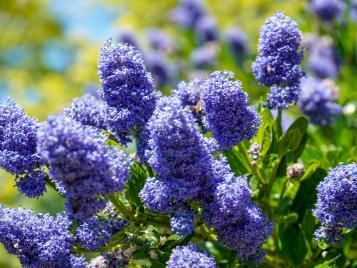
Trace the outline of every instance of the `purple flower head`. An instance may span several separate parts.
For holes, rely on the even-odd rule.
[[[36,151],[36,132],[38,128],[38,124],[37,120],[26,115],[23,109],[17,105],[14,101],[9,98],[6,102],[0,105],[0,166],[12,174],[19,175],[29,172],[38,167],[42,164],[40,159]]]
[[[64,110],[64,114],[83,124],[83,125],[87,125],[92,126],[97,128],[106,129],[108,128],[107,123],[107,107],[106,103],[93,94],[87,93],[81,97],[74,99],[69,107]]]
[[[11,99],[7,99],[6,102],[0,105],[0,167],[13,174],[16,176],[16,184],[20,192],[29,197],[37,197],[43,194],[45,190],[45,175],[41,169],[42,162],[36,151],[37,142],[36,133],[38,128],[38,124],[37,120],[26,115],[23,109],[15,104]]]
[[[175,67],[168,60],[162,52],[156,51],[148,51],[145,55],[145,60],[148,67],[153,76],[155,83],[158,87],[162,87],[166,85],[171,83],[175,75]]]
[[[230,149],[233,146],[238,144],[245,139],[251,139],[256,133],[260,124],[260,118],[254,107],[250,106],[247,94],[242,89],[242,85],[240,81],[236,80],[233,74],[229,72],[223,72],[217,71],[212,73],[204,83],[201,98],[204,115],[204,122],[207,128],[211,130],[221,147]]]
[[[148,32],[148,37],[150,45],[153,49],[158,50],[165,52],[169,52],[173,50],[174,49],[174,45],[172,40],[169,35],[157,28],[153,28],[155,29],[150,29]]]
[[[351,6],[350,15],[351,19],[355,22],[357,21],[357,0],[351,0]]]
[[[18,209],[7,208],[0,205],[0,241],[8,252],[17,256],[24,267],[53,267],[58,268],[63,267],[68,268],[73,267],[72,265],[75,258],[71,252],[71,248],[73,241],[69,228],[69,219],[60,214],[55,217],[45,214],[33,215],[32,210],[20,208]]]
[[[197,197],[200,192],[202,186],[201,182],[190,181],[183,179],[165,179],[150,178],[146,182],[143,188],[140,193],[140,197],[143,202],[145,206],[154,211],[161,213],[172,212],[179,207],[182,206],[185,201],[193,199]]]
[[[285,86],[273,85],[270,92],[267,97],[267,101],[268,107],[280,110],[287,109],[288,105],[291,104],[296,104],[299,98],[301,91],[299,83],[298,85]]]
[[[309,9],[314,13],[323,21],[331,21],[336,18],[340,17],[342,13],[345,6],[342,0],[311,0],[309,4]]]
[[[90,251],[93,251],[99,249],[107,244],[114,233],[120,231],[128,222],[119,218],[115,219],[101,219],[97,216],[93,216],[87,220],[80,225],[77,230],[76,235],[76,240],[81,246]]]
[[[148,124],[150,131],[150,143],[151,151],[148,152],[149,158],[148,162],[157,173],[159,178],[176,179],[186,180],[194,183],[201,180],[207,173],[207,166],[211,158],[208,152],[202,136],[199,133],[193,117],[188,109],[181,106],[181,102],[177,98],[169,97],[164,97],[160,99],[153,115]]]
[[[218,27],[216,22],[213,17],[209,16],[206,15],[198,20],[196,25],[195,30],[199,44],[203,44],[207,42],[217,41],[219,38]]]
[[[206,11],[201,0],[181,0],[179,5],[171,11],[171,20],[176,24],[181,27],[190,29],[194,29],[195,25],[196,25],[198,20],[205,15]]]
[[[141,198],[147,207],[155,211],[162,212],[170,211],[184,202],[198,197],[202,189],[207,187],[211,173],[211,166],[212,158],[210,152],[212,146],[200,135],[194,121],[193,116],[187,108],[183,107],[178,99],[173,97],[162,97],[158,103],[153,115],[148,124],[148,128],[150,132],[149,150],[146,155],[149,163],[153,169],[157,174],[157,178],[149,179],[146,183],[140,194]]]
[[[239,58],[247,54],[248,52],[248,47],[247,36],[240,28],[236,27],[235,28],[231,28],[227,30],[226,35],[226,39],[230,48],[231,52],[235,55],[235,57]]]
[[[191,53],[190,58],[191,61],[196,68],[204,68],[215,64],[217,59],[218,49],[217,44],[213,43],[207,43],[202,46],[197,48]]]
[[[334,102],[338,99],[338,91],[336,86],[332,80],[319,80],[312,78],[308,78],[303,80],[302,85],[302,93],[299,102],[299,106],[303,113],[308,116],[313,124],[322,125],[329,125],[333,123],[335,118],[343,112],[341,106]]]
[[[207,223],[211,226],[215,228],[219,228],[223,227],[227,225],[233,224],[243,217],[245,213],[246,207],[250,205],[251,199],[251,192],[249,188],[245,177],[236,177],[232,174],[225,174],[224,181],[218,184],[215,189],[213,194],[212,201],[208,203],[204,206],[204,218]]]
[[[105,202],[97,200],[97,195],[105,195],[123,190],[125,181],[129,178],[128,167],[128,163],[124,154],[116,149],[109,150],[105,145],[106,139],[102,136],[98,130],[89,126],[84,126],[68,117],[62,116],[52,116],[39,128],[38,135],[38,149],[42,158],[50,167],[50,176],[54,182],[65,189],[67,200],[67,208],[70,215],[77,217],[76,215],[89,216],[104,206]]]
[[[188,235],[192,234],[194,231],[194,221],[195,215],[193,211],[189,209],[185,208],[180,208],[172,215],[171,220],[171,230],[175,233],[181,238],[183,238]]]
[[[173,250],[169,260],[167,263],[167,268],[186,268],[197,267],[214,268],[216,267],[216,263],[213,257],[206,255],[208,254],[201,253],[196,245],[190,244],[186,246],[177,247]]]
[[[318,199],[316,205],[316,207],[313,212],[316,217],[321,221],[322,225],[326,227],[347,228],[353,228],[357,226],[357,163],[354,163],[347,165],[342,164],[332,169],[324,179],[317,187],[317,195]]]
[[[180,82],[177,87],[177,89],[174,89],[173,94],[175,97],[179,98],[183,106],[196,106],[198,103],[200,99],[200,95],[202,90],[203,80],[198,79],[194,79],[188,83],[184,81]]]
[[[268,106],[273,109],[286,109],[288,104],[297,102],[300,91],[300,79],[305,75],[299,65],[302,61],[303,57],[303,52],[300,48],[301,37],[301,33],[296,22],[282,13],[278,12],[266,21],[260,32],[260,36],[258,48],[259,53],[253,65],[253,72],[257,80],[262,84],[270,87],[274,86],[268,98]],[[277,105],[282,102],[282,105]]]
[[[24,194],[28,197],[38,197],[42,195],[45,191],[46,181],[45,182],[46,176],[46,174],[40,169],[36,170],[34,170],[30,172],[23,175],[20,175],[16,176],[16,185],[20,193]]]
[[[113,44],[109,39],[101,50],[100,60],[98,67],[102,85],[104,98],[105,102],[110,106],[108,118],[111,127],[124,144],[130,141],[128,135],[135,135],[139,129],[143,127],[150,117],[155,107],[156,100],[158,96],[154,89],[151,76],[146,70],[141,53],[130,46],[123,44]]]
[[[335,247],[339,246],[339,245],[343,240],[342,233],[342,229],[338,227],[324,226],[323,225],[317,229],[314,234],[317,240],[321,241],[325,241]]]
[[[121,31],[120,32],[117,39],[119,43],[127,44],[128,45],[134,47],[138,49],[139,48],[137,40],[136,40],[134,32],[128,29],[125,29]]]
[[[332,40],[327,38],[319,38],[312,44],[309,50],[310,54],[308,61],[308,65],[312,72],[318,77],[322,79],[327,78],[332,78],[334,79],[338,77],[340,71],[340,67],[339,60],[337,56],[336,51],[332,44]]]
[[[245,215],[234,224],[228,225],[222,228],[216,229],[218,240],[228,247],[236,251],[238,259],[243,263],[251,263],[258,264],[262,261],[265,254],[261,249],[262,246],[273,231],[273,227],[272,223],[267,221],[266,216],[259,207],[253,204],[251,206],[247,207]]]

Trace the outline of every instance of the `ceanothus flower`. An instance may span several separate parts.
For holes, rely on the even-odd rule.
[[[28,116],[21,107],[19,107],[12,99],[7,99],[6,102],[0,105],[0,167],[13,174],[16,176],[16,183],[19,188],[20,192],[30,197],[36,197],[42,195],[45,190],[45,175],[41,170],[42,161],[36,151],[37,141],[36,134],[38,127],[38,121],[34,118]]]
[[[153,28],[148,31],[148,36],[149,42],[151,47],[156,50],[160,50],[164,52],[168,52],[173,50],[174,46],[173,41],[170,37],[169,35],[168,35],[163,31],[157,28]]]
[[[300,91],[300,79],[305,75],[299,65],[302,61],[303,57],[303,52],[300,48],[301,37],[302,35],[298,27],[297,23],[290,18],[286,16],[281,12],[277,12],[275,15],[267,20],[261,30],[258,48],[259,53],[252,67],[254,75],[259,82],[265,86],[274,87],[271,93],[268,97],[268,104],[271,109],[286,109],[288,104],[297,102]],[[283,89],[285,92],[279,94]]]
[[[193,29],[197,23],[199,19],[205,15],[206,11],[203,5],[202,0],[181,0],[179,5],[177,7],[172,10],[170,18],[175,23],[179,26],[184,28]]]
[[[197,198],[204,185],[197,184],[197,182],[193,182],[186,179],[167,179],[149,178],[145,183],[143,188],[140,193],[140,197],[143,202],[145,206],[154,211],[159,213],[163,213],[172,212],[183,204],[185,201]]]
[[[336,247],[341,243],[343,239],[342,234],[342,230],[341,228],[332,226],[332,227],[327,225],[327,226],[322,225],[316,230],[314,234],[317,240],[321,241],[325,241],[332,245]]]
[[[16,177],[16,185],[20,193],[24,194],[28,197],[36,197],[40,196],[45,192],[46,180],[46,174],[41,170],[34,170],[30,172],[23,175],[19,176]]]
[[[308,65],[313,74],[322,79],[329,78],[335,79],[338,77],[340,70],[340,66],[338,57],[335,48],[333,47],[332,40],[327,37],[322,38],[316,38],[309,48],[310,54],[308,60]]]
[[[342,113],[342,109],[340,105],[334,102],[338,99],[338,91],[335,84],[332,80],[319,80],[312,78],[308,78],[303,80],[302,85],[302,93],[299,102],[299,106],[303,113],[308,116],[313,124],[322,125],[329,125],[333,123],[335,118]]]
[[[300,84],[296,84],[298,85],[285,86],[273,85],[269,94],[268,95],[267,101],[268,107],[275,108],[280,110],[285,109],[287,108],[289,104],[295,104],[299,98],[301,91]]]
[[[170,63],[163,53],[158,51],[149,51],[145,53],[145,61],[148,68],[152,74],[153,77],[156,85],[159,87],[162,87],[166,85],[171,83],[175,75],[175,70],[174,66]]]
[[[243,217],[245,213],[246,209],[251,203],[251,192],[247,184],[247,181],[245,177],[236,177],[231,172],[228,174],[224,174],[224,181],[217,184],[213,194],[212,201],[204,205],[203,217],[207,223],[211,226],[215,228],[220,228],[227,225],[233,224]]]
[[[273,231],[273,227],[272,223],[267,221],[266,216],[260,208],[253,204],[251,204],[246,210],[244,216],[235,223],[216,229],[218,240],[226,246],[237,252],[238,259],[243,263],[250,263],[259,264],[263,260],[265,253],[261,249],[262,246]]]
[[[201,92],[202,90],[203,80],[198,79],[194,79],[188,83],[184,81],[181,81],[177,86],[177,88],[173,90],[173,96],[179,98],[183,106],[196,106],[198,103],[200,99]]]
[[[231,51],[237,59],[238,60],[240,60],[244,55],[248,54],[248,46],[247,37],[245,33],[239,28],[238,27],[234,27],[227,30],[226,35],[226,39],[230,48]]]
[[[194,267],[215,268],[216,264],[214,258],[205,253],[201,253],[198,248],[198,247],[192,244],[185,246],[179,246],[174,249],[167,264],[167,268],[190,268]]]
[[[126,44],[136,48],[138,49],[139,48],[137,40],[136,40],[134,32],[128,29],[123,29],[125,30],[120,31],[119,35],[118,33],[117,41],[120,43]]]
[[[195,27],[195,30],[199,44],[203,44],[207,42],[217,41],[219,38],[218,29],[217,24],[213,17],[206,15],[199,19]]]
[[[97,129],[89,126],[85,126],[74,120],[68,117],[62,115],[49,117],[48,121],[41,126],[38,131],[38,150],[42,158],[50,168],[50,177],[59,187],[64,189],[67,200],[66,208],[70,216],[83,219],[104,208],[105,204],[105,200],[98,200],[98,195],[106,195],[115,192],[121,191],[124,187],[125,182],[129,177],[128,168],[128,163],[124,154],[115,148],[110,149],[105,145],[106,139]]]
[[[190,56],[190,59],[193,64],[196,68],[203,68],[214,65],[216,62],[218,53],[218,49],[217,44],[212,42],[213,43],[207,43],[202,46],[197,48],[193,50]]]
[[[92,93],[87,93],[81,97],[74,99],[69,107],[64,110],[64,114],[83,124],[83,125],[87,125],[92,126],[97,128],[106,129],[108,128],[107,123],[107,106],[104,101],[99,98]]]
[[[207,129],[211,130],[221,147],[230,149],[233,146],[238,144],[245,139],[251,139],[256,133],[260,124],[260,118],[254,107],[250,106],[247,94],[242,89],[242,85],[240,81],[235,79],[234,75],[230,72],[223,72],[217,71],[212,73],[204,83],[201,98],[204,115],[204,122]]]
[[[340,17],[342,13],[345,6],[342,0],[311,0],[309,4],[309,9],[314,13],[323,21],[331,21],[336,18]]]
[[[182,204],[183,202],[197,198],[205,188],[209,187],[209,179],[211,176],[211,166],[212,158],[211,154],[212,144],[206,141],[199,132],[194,120],[193,116],[187,107],[183,107],[179,99],[172,97],[163,97],[159,101],[151,119],[148,124],[148,128],[150,132],[149,149],[147,152],[147,158],[150,165],[157,174],[157,178],[152,178],[146,181],[145,185],[140,194],[141,198],[146,206],[155,211],[162,212],[172,211],[176,207]]]
[[[320,220],[324,228],[354,228],[357,224],[357,163],[354,163],[346,165],[341,164],[335,168],[331,169],[322,182],[320,182],[317,188],[317,192],[318,201],[317,199],[316,207],[313,212],[316,217]]]
[[[89,251],[93,251],[99,249],[107,244],[114,233],[120,231],[128,222],[119,218],[115,219],[102,219],[97,216],[92,216],[92,217],[83,222],[78,228],[76,232],[76,242]]]
[[[179,208],[179,209],[175,211],[171,218],[171,230],[181,238],[183,238],[193,233],[194,231],[194,223],[195,215],[193,211],[187,208]]]
[[[155,92],[151,75],[146,70],[141,53],[132,47],[126,44],[113,44],[109,39],[102,48],[98,67],[102,85],[104,98],[105,102],[111,107],[108,114],[108,120],[111,128],[120,139],[124,145],[131,140],[129,136],[134,135],[143,127],[151,116],[154,109],[158,94]]]
[[[177,98],[171,97],[162,97],[159,101],[151,119],[148,124],[150,132],[150,151],[148,151],[148,161],[151,166],[157,173],[159,178],[172,179],[170,180],[180,179],[190,181],[193,185],[204,177],[207,173],[207,169],[211,157],[207,151],[207,147],[202,136],[199,133],[193,117],[188,108],[182,107],[181,103]]]
[[[21,264],[25,267],[48,267],[61,268],[84,267],[84,260],[73,255],[71,248],[73,241],[70,231],[70,222],[67,217],[59,214],[55,217],[45,214],[34,215],[30,209],[25,209],[21,208],[15,209],[0,206],[0,241],[4,246],[7,251],[11,254],[17,255]]]

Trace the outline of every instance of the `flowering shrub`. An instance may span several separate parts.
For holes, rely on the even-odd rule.
[[[340,152],[334,166],[326,166],[319,150],[311,138],[316,127],[334,124],[343,115],[334,83],[329,80],[307,77],[301,66],[304,54],[301,45],[302,35],[297,23],[280,11],[267,20],[261,30],[257,57],[252,66],[252,71],[258,83],[271,89],[265,101],[257,103],[250,101],[242,83],[232,72],[220,70],[188,82],[181,82],[169,97],[155,88],[155,83],[135,42],[117,44],[109,39],[102,48],[98,65],[101,87],[97,92],[90,92],[75,100],[59,114],[50,116],[47,121],[40,123],[9,99],[0,108],[0,166],[14,175],[19,192],[31,198],[44,195],[47,187],[51,187],[66,200],[64,211],[55,216],[34,213],[29,209],[0,207],[0,241],[9,253],[17,255],[23,267],[236,267],[240,266],[285,267],[328,267],[333,263],[340,267],[353,265],[353,253],[349,255],[349,249],[355,245],[357,218],[357,168],[355,147],[349,152]],[[173,12],[173,18],[180,26],[195,31],[199,44],[218,40],[218,29],[199,1],[185,0]],[[301,116],[286,126],[282,111],[297,104],[308,118]],[[245,54],[244,37],[240,32],[238,36],[230,34],[232,54]],[[153,31],[151,41],[156,48],[166,48],[172,44]],[[323,1],[312,1],[310,9],[325,20],[332,19],[321,15]],[[127,148],[133,145],[136,153],[129,154]],[[336,156],[329,152],[328,159]]]

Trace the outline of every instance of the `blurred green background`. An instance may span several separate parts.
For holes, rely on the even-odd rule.
[[[1,27],[0,48],[0,98],[10,96],[25,108],[26,112],[42,121],[49,115],[57,112],[70,103],[72,98],[80,96],[87,87],[99,86],[97,64],[100,48],[107,38],[111,37],[115,40],[120,32],[129,29],[135,33],[140,44],[147,43],[145,32],[151,28],[159,28],[170,34],[175,43],[179,40],[178,44],[186,44],[184,40],[187,36],[182,36],[182,31],[169,20],[170,10],[178,4],[176,0],[151,1],[147,0],[106,0],[0,0],[0,23]],[[277,11],[283,11],[297,21],[303,32],[325,33],[330,31],[320,27],[316,19],[311,16],[306,9],[307,1],[299,0],[208,0],[204,1],[207,11],[216,19],[220,32],[229,27],[238,26],[247,33],[251,55],[242,67],[235,64],[230,55],[225,54],[222,46],[218,64],[207,69],[230,69],[243,81],[245,90],[256,100],[268,90],[259,86],[250,73],[250,65],[255,53],[259,30],[265,19]],[[341,91],[340,103],[345,103],[349,100],[356,100],[357,92],[354,88],[357,82],[356,56],[356,24],[348,23],[343,30],[343,35],[339,35],[340,29],[334,28],[334,40],[349,61],[349,65],[342,67],[341,74],[337,82]],[[20,196],[14,186],[14,180],[10,175],[0,172],[0,203],[13,207],[22,206],[32,208],[36,211],[54,213],[63,209],[63,201],[54,193],[49,190],[45,196],[39,199],[31,200]],[[8,255],[0,245],[0,267],[20,267],[16,257]],[[179,74],[176,80],[185,79],[191,76],[189,72]],[[189,62],[187,54],[183,53],[180,61]],[[192,49],[192,43],[188,42],[188,50]],[[167,86],[162,89],[167,92],[171,86]],[[177,57],[171,60],[177,65]]]

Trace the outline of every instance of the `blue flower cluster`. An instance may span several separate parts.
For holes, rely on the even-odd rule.
[[[198,247],[192,244],[186,245],[188,246],[177,247],[173,250],[169,260],[167,263],[167,268],[188,268],[195,267],[214,268],[216,267],[216,263],[213,257],[199,251]]]
[[[29,197],[37,197],[43,194],[45,190],[45,175],[41,170],[42,162],[36,150],[37,142],[36,133],[38,128],[38,124],[37,120],[25,114],[24,110],[21,107],[17,106],[13,100],[7,99],[0,107],[0,167],[13,174],[16,176],[16,183],[21,193],[22,193]]]
[[[309,6],[310,10],[314,13],[323,21],[331,21],[341,16],[344,9],[345,5],[342,0],[311,0],[309,4]]]
[[[233,224],[230,224],[216,229],[219,241],[220,241],[225,245],[235,250],[238,258],[242,263],[252,263],[256,265],[262,261],[265,255],[265,252],[261,250],[261,247],[266,240],[273,232],[273,224],[267,221],[266,216],[258,206],[252,204],[246,208],[244,215]]]
[[[99,98],[99,97],[92,93],[87,93],[79,98],[74,99],[69,107],[64,110],[64,114],[70,117],[84,125],[92,126],[97,128],[104,129],[108,129],[107,109],[108,108],[104,101]]]
[[[302,35],[296,23],[290,18],[286,16],[281,12],[279,12],[267,20],[261,30],[258,49],[259,53],[253,65],[253,72],[257,80],[264,85],[272,88],[271,92],[268,96],[268,106],[273,109],[286,109],[288,105],[297,102],[300,91],[300,79],[305,75],[299,65],[302,61],[303,57],[303,52],[300,48],[301,37]]]
[[[70,223],[67,217],[59,214],[55,217],[45,214],[33,215],[32,210],[20,208],[18,209],[7,208],[0,205],[0,241],[9,253],[17,255],[21,263],[25,267],[43,267],[66,268],[85,268],[85,262],[83,257],[77,257],[71,252],[71,248],[73,241],[70,231]]]
[[[67,212],[75,218],[84,219],[92,215],[96,212],[105,208],[106,200],[98,200],[98,195],[105,195],[123,190],[125,181],[129,178],[129,171],[128,163],[124,154],[117,149],[110,150],[105,144],[106,139],[100,135],[98,130],[89,126],[85,126],[70,118],[65,116],[52,116],[38,129],[38,150],[42,158],[50,168],[50,177],[56,183],[58,187],[64,190],[67,200]]]
[[[175,233],[181,238],[183,238],[188,235],[192,234],[194,231],[194,223],[195,215],[193,211],[189,209],[185,208],[181,208],[176,211],[175,212],[171,218],[171,230]]]
[[[201,18],[205,16],[206,11],[201,0],[181,0],[179,5],[175,8],[172,11],[171,15],[172,21],[179,25],[179,26],[190,29],[194,29],[197,23]]]
[[[184,81],[180,82],[177,87],[177,88],[173,90],[173,95],[181,100],[182,105],[185,106],[196,106],[199,102],[203,84],[203,80],[198,79],[194,79],[188,83]]]
[[[230,168],[226,160],[223,158],[217,161],[215,172],[216,180],[216,187],[210,200],[203,207],[203,217],[209,226],[215,228],[219,241],[236,252],[239,259],[242,263],[260,263],[265,255],[261,248],[264,243],[271,234],[273,230],[273,226],[271,222],[267,221],[267,217],[260,208],[255,205],[251,200],[251,192],[249,188],[245,177],[235,177]]]
[[[176,72],[175,67],[168,60],[165,56],[165,54],[158,50],[151,50],[146,52],[144,56],[146,65],[148,66],[148,68],[152,74],[154,80],[156,84],[159,88],[163,87],[165,85],[170,84],[174,77]]]
[[[195,28],[197,36],[198,42],[199,44],[203,44],[209,42],[217,41],[219,39],[218,28],[216,22],[213,17],[209,16],[204,16],[198,20],[196,25]]]
[[[235,177],[231,172],[226,174],[224,174],[224,181],[218,183],[212,195],[212,201],[204,205],[204,217],[207,223],[211,226],[218,228],[220,228],[224,226],[235,222],[242,218],[245,213],[246,207],[250,205],[251,201],[251,193],[249,188],[245,177]]]
[[[217,71],[212,73],[204,83],[201,98],[204,115],[204,122],[206,126],[212,133],[222,147],[228,149],[238,144],[245,139],[250,140],[256,133],[260,124],[260,118],[254,107],[250,106],[247,94],[243,91],[241,82],[235,79],[234,75],[230,72],[221,72]]]
[[[93,216],[88,219],[79,226],[77,230],[75,239],[77,243],[78,243],[87,250],[92,251],[99,249],[104,246],[108,243],[113,234],[121,230],[128,222],[119,218],[106,218],[102,219],[97,216]]]
[[[249,51],[247,36],[246,35],[240,28],[236,27],[232,27],[227,30],[226,34],[226,38],[229,45],[231,51],[236,58],[238,64],[241,64],[241,60],[243,56],[247,55]]]
[[[208,147],[203,138],[199,133],[193,117],[188,108],[182,107],[181,103],[177,98],[171,97],[163,97],[159,101],[151,119],[148,124],[150,132],[150,150],[147,151],[148,162],[153,169],[157,174],[158,178],[148,180],[141,192],[141,197],[146,205],[151,209],[160,212],[166,212],[181,204],[182,202],[196,198],[203,187],[206,187],[211,157],[209,153]]]
[[[318,240],[322,238],[333,244],[338,242],[340,239],[340,234],[338,230],[342,228],[355,228],[357,225],[357,163],[354,163],[346,165],[341,164],[335,168],[331,169],[327,176],[324,179],[317,187],[318,194],[318,198],[314,212],[315,216],[321,221],[322,226],[315,234]]]
[[[124,145],[131,140],[129,136],[135,136],[139,130],[143,128],[152,114],[159,93],[155,92],[151,76],[146,70],[141,53],[130,46],[125,44],[113,44],[109,39],[101,50],[100,60],[98,67],[102,85],[104,98],[109,107],[108,112],[108,118],[109,124],[112,129],[120,139]]]
[[[313,124],[322,125],[329,125],[334,122],[335,118],[343,112],[341,106],[334,102],[338,99],[338,92],[336,86],[332,80],[319,80],[312,78],[308,78],[302,80],[302,93],[299,100],[299,106],[303,113],[308,116]]]
[[[310,54],[308,60],[308,65],[313,74],[319,78],[323,79],[328,78],[336,79],[338,77],[340,70],[340,66],[338,57],[334,47],[333,48],[332,40],[326,37],[319,38],[313,37],[311,41],[313,43],[307,48]]]

